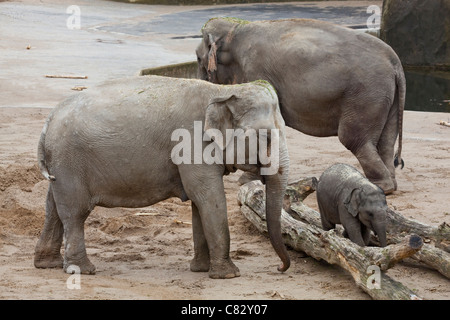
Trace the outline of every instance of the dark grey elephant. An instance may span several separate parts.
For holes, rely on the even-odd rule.
[[[324,171],[319,180],[316,190],[321,219],[324,230],[334,229],[336,224],[342,224],[349,239],[361,246],[368,245],[370,238],[370,230],[374,231],[378,238],[381,246],[386,246],[386,217],[388,209],[385,195],[382,190],[367,179],[357,170],[353,167],[343,164],[336,164]]]
[[[53,110],[42,131],[38,149],[38,158],[41,171],[50,182],[47,198],[45,224],[35,251],[35,267],[42,268],[78,266],[82,273],[95,273],[95,268],[87,257],[84,238],[84,222],[95,206],[112,207],[139,207],[148,206],[171,197],[192,201],[194,257],[191,263],[191,271],[208,271],[211,278],[228,278],[239,276],[239,270],[230,259],[229,252],[230,243],[223,176],[238,169],[264,175],[267,191],[267,222],[271,243],[283,262],[280,271],[284,271],[290,266],[289,257],[281,236],[280,219],[283,198],[288,176],[289,160],[286,145],[283,119],[279,111],[278,100],[273,88],[267,83],[261,81],[238,86],[221,86],[199,80],[177,79],[153,76],[149,77],[135,77],[111,81],[65,100]],[[259,140],[257,157],[253,162],[238,158],[240,145],[226,135],[232,129],[247,136],[249,131],[259,134],[258,139],[265,135],[268,140],[265,149],[261,149],[264,144]],[[60,252],[63,236],[65,246],[64,259]]]
[[[367,177],[389,194],[397,189],[394,162],[395,141],[399,135],[397,158],[401,163],[402,125],[406,86],[401,62],[391,47],[375,37],[355,30],[316,20],[296,19],[250,22],[231,18],[213,18],[206,23],[202,30],[203,39],[196,51],[200,78],[222,84],[242,83],[259,79],[267,80],[274,86],[278,94],[281,112],[286,125],[309,135],[321,137],[338,135],[340,142],[357,157]]]

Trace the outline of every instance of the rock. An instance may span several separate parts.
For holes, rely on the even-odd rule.
[[[380,37],[384,41],[392,47],[398,55],[404,66],[422,66],[433,67],[439,69],[450,70],[450,0],[384,0],[383,4]]]

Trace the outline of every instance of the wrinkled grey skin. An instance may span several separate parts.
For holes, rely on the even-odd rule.
[[[298,19],[246,22],[231,18],[213,18],[202,28],[203,38],[196,51],[200,78],[216,83],[227,84],[242,83],[259,79],[267,80],[274,86],[279,96],[280,108],[286,125],[309,135],[321,137],[338,135],[340,142],[357,157],[367,177],[389,194],[398,188],[395,178],[394,155],[395,141],[399,135],[397,158],[401,164],[402,124],[406,88],[404,74],[400,61],[391,47],[375,37],[347,28],[316,20]]]
[[[361,246],[368,245],[370,238],[370,230],[374,231],[378,238],[381,246],[386,246],[386,217],[388,208],[385,195],[382,190],[367,179],[357,170],[353,167],[343,164],[335,164],[326,170],[321,176],[316,191],[323,229],[328,230],[335,228],[335,224],[342,224],[349,239]]]
[[[183,200],[192,200],[194,250],[195,254],[191,264],[191,271],[208,271],[211,278],[228,278],[239,276],[239,270],[230,259],[229,252],[230,243],[223,175],[239,169],[256,173],[260,172],[260,164],[185,164],[175,165],[171,160],[171,149],[181,141],[170,141],[173,130],[181,128],[188,129],[193,137],[194,121],[201,121],[205,128],[216,128],[225,134],[225,130],[234,128],[279,129],[279,170],[276,174],[264,176],[267,190],[267,221],[271,241],[283,264],[279,269],[284,272],[289,266],[289,258],[281,236],[280,217],[284,192],[287,183],[289,164],[284,131],[284,122],[279,111],[277,96],[270,87],[252,83],[238,86],[221,86],[198,80],[177,79],[153,76],[149,77],[135,77],[111,81],[67,99],[55,108],[45,124],[39,144],[38,153],[39,166],[43,175],[51,181],[47,196],[45,226],[35,249],[35,266],[39,268],[62,267],[66,270],[71,265],[78,265],[83,273],[92,274],[96,270],[86,255],[84,236],[84,222],[95,206],[132,208],[148,206],[171,197],[177,197]],[[65,246],[64,259],[60,253],[63,237]],[[203,147],[216,142],[203,142]]]

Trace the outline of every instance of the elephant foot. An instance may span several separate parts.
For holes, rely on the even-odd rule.
[[[62,268],[63,266],[63,258],[59,252],[50,254],[40,253],[36,252],[35,254],[34,261],[34,266],[37,268]]]
[[[209,277],[213,279],[228,279],[241,276],[240,275],[240,271],[239,270],[230,259],[226,259],[219,262],[213,263],[211,263],[211,267],[209,271]]]
[[[195,257],[191,261],[190,266],[190,270],[193,272],[208,272],[210,268],[210,264],[209,257],[203,259]]]
[[[75,273],[88,274],[94,274],[96,273],[96,269],[95,267],[86,256],[83,258],[75,260],[65,261],[64,262],[64,271],[67,273],[71,274],[75,272]]]
[[[260,175],[253,173],[249,172],[245,172],[239,177],[238,182],[239,185],[243,185],[251,181],[258,180],[262,181],[262,177]]]

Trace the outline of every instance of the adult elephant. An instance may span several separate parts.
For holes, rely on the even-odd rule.
[[[242,83],[258,79],[268,80],[275,88],[279,97],[281,112],[286,125],[309,135],[321,137],[338,135],[340,142],[357,157],[367,178],[380,187],[388,194],[396,190],[395,168],[401,159],[403,113],[406,87],[404,74],[400,60],[390,46],[373,36],[326,22],[304,19],[296,19],[250,22],[232,18],[212,18],[202,28],[203,40],[196,50],[200,78],[222,84]],[[397,157],[394,162],[394,151],[397,135],[399,139]]]
[[[289,268],[289,257],[281,236],[280,217],[289,168],[289,162],[284,131],[284,122],[280,113],[276,94],[270,85],[262,81],[236,86],[222,86],[199,80],[154,77],[133,77],[111,81],[65,100],[52,111],[43,129],[38,148],[38,159],[41,172],[50,182],[47,197],[44,229],[36,246],[34,263],[37,268],[62,267],[67,271],[71,265],[79,266],[81,273],[95,273],[95,268],[87,257],[84,239],[84,222],[95,206],[112,207],[145,207],[171,197],[192,201],[194,252],[190,270],[208,272],[211,278],[230,278],[239,276],[239,271],[229,256],[230,243],[223,175],[240,169],[264,175],[267,192],[266,210],[268,231],[271,242],[283,263],[278,269],[283,272]],[[257,139],[259,149],[250,149],[250,144],[235,144],[229,135],[230,131],[240,137]],[[65,248],[63,260],[60,251],[63,237]]]

